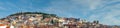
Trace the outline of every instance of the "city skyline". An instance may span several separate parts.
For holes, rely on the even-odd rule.
[[[0,13],[0,18],[2,18],[15,13],[20,12],[37,12],[35,11],[41,12],[53,14],[55,14],[61,17],[73,17],[78,18],[85,19],[89,21],[99,20],[100,22],[100,23],[108,25],[120,25],[120,12],[119,14],[120,10],[120,0],[0,0],[0,11],[1,15]]]

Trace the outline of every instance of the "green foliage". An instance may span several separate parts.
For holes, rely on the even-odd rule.
[[[21,13],[17,13],[9,15],[10,16],[20,15],[31,14],[42,14],[43,16],[43,20],[45,18],[56,17],[56,15],[54,14],[49,14],[41,12],[19,12]]]

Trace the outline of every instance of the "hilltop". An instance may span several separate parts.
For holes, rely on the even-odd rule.
[[[18,13],[12,14],[6,17],[7,18],[2,18],[0,21],[0,23],[8,26],[12,26],[16,28],[120,28],[120,27],[115,25],[116,26],[112,26],[101,24],[98,23],[100,22],[96,20],[96,21],[91,22],[84,20],[80,19],[82,20],[75,18],[67,18],[63,17],[65,18],[61,17],[60,17],[54,14],[51,14],[39,12],[22,12]]]

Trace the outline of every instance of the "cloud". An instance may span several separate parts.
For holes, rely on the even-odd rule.
[[[103,20],[104,24],[110,24],[108,25],[113,24],[111,25],[116,24],[120,24],[120,18],[115,17],[120,15],[119,11],[120,13],[120,10],[112,10],[111,12],[107,13],[107,16],[106,14],[104,18],[103,16]],[[109,23],[104,23],[106,22],[108,22]],[[104,22],[104,21],[105,21],[105,22]]]
[[[120,10],[120,6],[119,2],[115,1],[117,2],[111,2],[109,3],[108,1],[108,4],[104,4],[104,6],[100,8],[98,9],[100,10],[94,10],[92,15],[91,14],[90,19],[91,17],[98,18],[100,18],[96,20],[99,20],[102,24],[113,25],[119,25],[120,24],[119,20],[120,18],[119,18],[115,17],[118,16],[119,17],[120,13],[119,14]],[[92,16],[93,14],[95,16]],[[93,18],[93,20],[94,20],[94,19]]]
[[[89,18],[87,20],[91,21],[95,20],[99,20],[102,24],[115,25],[120,23],[118,19],[120,18],[113,17],[119,15],[119,8],[120,10],[119,5],[119,0],[67,0],[69,1],[65,0],[59,0],[57,1],[52,1],[50,6],[47,8],[54,8],[52,9],[45,9],[49,12],[53,12],[58,13],[64,16],[65,14],[67,18],[68,17],[76,17],[85,18]],[[107,22],[109,23],[106,23]]]

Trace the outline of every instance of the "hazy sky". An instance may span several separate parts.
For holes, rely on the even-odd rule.
[[[85,19],[89,21],[98,20],[101,22],[99,23],[110,25],[120,25],[120,0],[0,0],[0,18],[2,18],[14,13],[21,12],[22,11],[23,12],[27,12],[27,11],[31,12],[38,11],[48,13],[55,14],[61,17],[73,17],[78,18]]]

